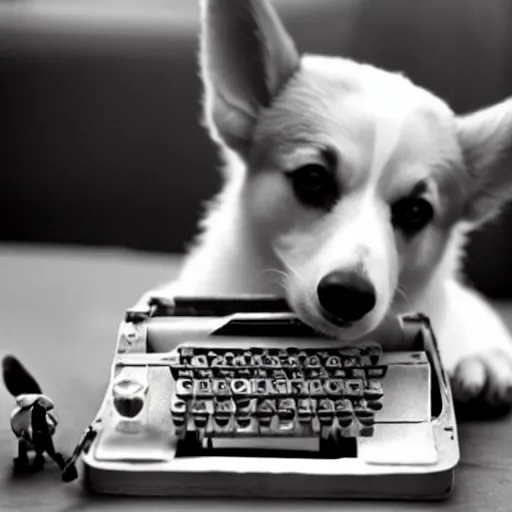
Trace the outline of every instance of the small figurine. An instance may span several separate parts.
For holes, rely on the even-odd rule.
[[[15,471],[21,472],[42,470],[45,463],[44,453],[47,453],[57,464],[62,472],[66,464],[63,456],[55,450],[52,438],[58,424],[57,418],[53,411],[54,403],[48,396],[44,395],[38,383],[19,361],[12,354],[4,357],[2,364],[3,378],[6,388],[16,400],[16,406],[10,415],[11,427],[18,440],[18,456],[14,460]],[[33,450],[35,454],[31,465],[29,465],[28,452]]]

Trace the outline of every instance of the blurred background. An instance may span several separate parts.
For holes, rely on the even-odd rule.
[[[181,254],[193,235],[205,201],[219,189],[218,156],[200,122],[201,86],[197,69],[198,9],[197,0],[0,0],[0,241],[5,243],[40,244],[81,248],[122,248],[152,254]],[[408,74],[413,80],[445,98],[461,114],[512,96],[512,0],[273,0],[284,21],[302,52],[344,55]],[[492,297],[512,296],[512,241],[509,236],[512,219],[511,212],[475,237],[469,247],[466,271],[473,284]]]

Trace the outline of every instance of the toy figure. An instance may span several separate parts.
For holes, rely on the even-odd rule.
[[[11,415],[11,427],[18,440],[18,457],[14,459],[15,470],[19,472],[31,471],[39,471],[44,467],[46,453],[55,461],[62,471],[65,466],[65,461],[63,456],[55,450],[52,438],[55,432],[58,422],[57,418],[53,411],[54,403],[49,397],[43,394],[41,389],[37,382],[18,360],[12,354],[4,357],[2,364],[3,377],[6,388],[16,400],[16,406]],[[28,452],[33,450],[35,454],[31,465],[29,465]]]

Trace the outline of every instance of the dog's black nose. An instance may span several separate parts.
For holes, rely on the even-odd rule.
[[[317,291],[320,304],[325,311],[336,318],[348,323],[356,321],[360,319],[373,309],[376,302],[375,289],[368,279],[355,272],[334,271],[322,278],[318,286]]]

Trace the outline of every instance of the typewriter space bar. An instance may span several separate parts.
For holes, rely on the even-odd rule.
[[[320,439],[318,436],[314,437],[286,437],[282,436],[270,437],[257,436],[245,438],[229,438],[225,437],[211,438],[211,447],[215,449],[268,450],[285,450],[307,452],[319,452],[320,448]],[[208,442],[205,438],[204,442]]]

